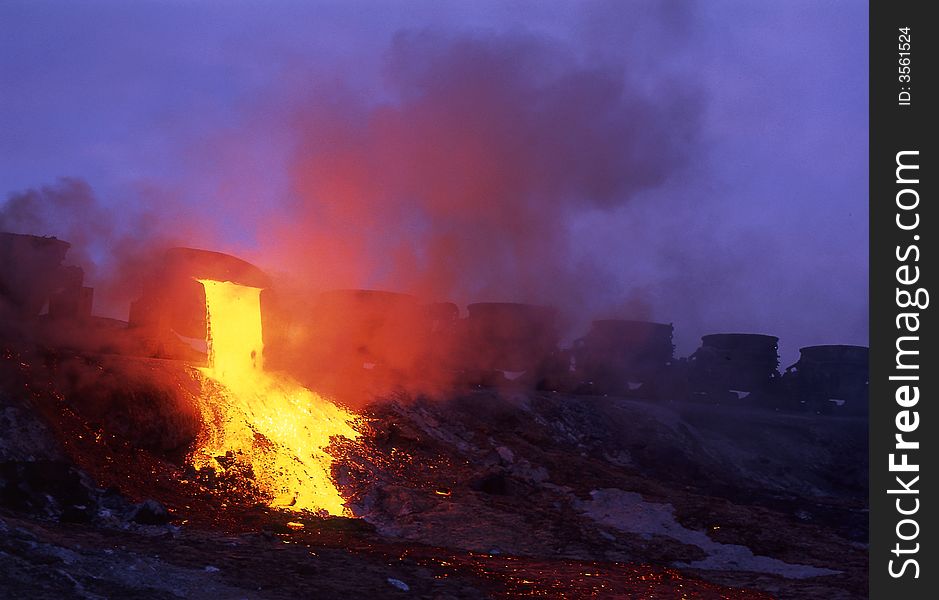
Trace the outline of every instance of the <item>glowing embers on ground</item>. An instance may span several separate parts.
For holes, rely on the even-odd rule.
[[[209,367],[202,370],[209,380],[200,399],[203,422],[202,434],[189,459],[196,468],[210,467],[220,473],[230,469],[251,474],[259,493],[270,505],[299,510],[324,511],[335,516],[344,514],[343,500],[331,478],[331,457],[325,450],[334,435],[354,439],[359,435],[350,424],[354,415],[300,385],[284,374],[265,372],[262,365],[263,346],[260,307],[260,289],[227,282],[200,280],[205,289],[207,316]]]

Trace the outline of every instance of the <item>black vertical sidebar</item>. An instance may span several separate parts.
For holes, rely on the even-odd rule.
[[[939,24],[928,16],[927,1],[872,0],[870,7],[870,468],[870,598],[887,600],[939,598],[939,565],[936,561],[938,540],[934,515],[939,509],[935,482],[939,474],[939,411],[934,406],[939,400],[939,354],[935,351],[939,313],[932,303],[939,303],[939,263],[936,259],[936,239],[939,235],[939,199],[936,195],[939,158],[935,150],[935,123],[939,111],[934,80],[939,77],[937,43]]]

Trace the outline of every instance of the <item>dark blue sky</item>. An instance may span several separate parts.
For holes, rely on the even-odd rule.
[[[388,2],[7,2],[0,4],[0,189],[5,197],[54,185],[60,176],[83,179],[99,204],[96,212],[43,214],[43,232],[65,237],[90,218],[109,220],[103,243],[87,251],[105,266],[112,241],[134,231],[242,254],[272,269],[300,273],[320,284],[385,285],[455,298],[543,300],[594,315],[645,317],[675,322],[680,354],[692,351],[700,334],[718,331],[756,331],[779,335],[784,367],[803,344],[867,342],[867,3],[858,2],[464,2],[435,0]],[[492,203],[448,202],[476,184]],[[299,244],[309,242],[327,259],[296,261]],[[466,252],[473,246],[492,249],[478,262]],[[456,284],[445,263],[467,280]]]

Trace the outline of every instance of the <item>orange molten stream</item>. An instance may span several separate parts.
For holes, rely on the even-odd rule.
[[[260,289],[227,282],[200,280],[205,289],[207,316],[209,367],[201,370],[215,385],[207,385],[200,401],[203,423],[202,432],[190,459],[195,468],[209,467],[223,472],[232,458],[241,468],[250,467],[259,491],[273,506],[343,515],[346,511],[343,500],[331,478],[331,457],[325,450],[334,435],[355,439],[359,435],[350,424],[355,416],[282,374],[263,371],[262,365],[263,346],[260,307]],[[228,455],[224,465],[214,458]]]

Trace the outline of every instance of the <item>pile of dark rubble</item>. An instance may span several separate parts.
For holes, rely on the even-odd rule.
[[[96,486],[89,476],[69,462],[46,425],[38,418],[29,402],[0,392],[0,507],[34,516],[42,519],[74,523],[90,523],[95,525],[126,528],[138,525],[153,526],[169,524],[170,514],[162,504],[151,498],[137,504],[130,501],[114,488],[103,489]]]
[[[88,523],[100,526],[127,528],[135,525],[156,526],[166,525],[170,520],[170,514],[162,504],[152,498],[136,504],[131,502],[113,487],[105,489],[97,488],[86,473],[65,462],[43,461],[0,461],[0,506],[19,512],[23,512],[44,519],[73,523]]]
[[[670,569],[700,583],[748,593],[755,589],[790,598],[854,598],[862,594],[866,569],[866,420],[847,418],[821,421],[800,415],[722,409],[695,403],[663,403],[557,394],[501,393],[479,390],[453,398],[385,401],[371,408],[371,429],[357,442],[337,447],[334,476],[358,519],[329,520],[255,513],[229,495],[186,496],[182,491],[203,487],[180,464],[141,450],[152,462],[130,463],[131,454],[116,454],[107,443],[86,439],[98,429],[74,429],[68,452],[61,445],[65,430],[52,432],[25,394],[0,391],[0,553],[18,557],[21,566],[6,568],[9,578],[27,572],[62,579],[45,597],[121,597],[173,581],[173,591],[151,597],[207,597],[204,587],[223,576],[204,567],[222,568],[226,588],[215,597],[228,597],[261,578],[266,586],[284,585],[280,577],[262,578],[280,565],[281,548],[311,543],[320,559],[331,551],[335,560],[333,579],[310,575],[310,556],[297,549],[292,582],[317,592],[325,584],[348,593],[350,557],[375,574],[367,589],[434,597],[441,580],[437,569],[453,569],[459,558],[460,597],[485,597],[495,576],[499,586],[521,584],[562,568],[584,575],[583,591],[595,584],[634,585],[654,570]],[[148,579],[114,579],[115,568],[156,569]],[[89,596],[70,577],[88,589],[104,580],[127,588],[103,588]],[[406,556],[409,571],[389,567],[388,556]],[[250,582],[234,578],[258,556]],[[185,565],[169,579],[156,574],[182,566],[166,562],[171,556]],[[66,457],[84,456],[83,464],[96,483]],[[61,554],[74,563],[51,567],[46,563]],[[604,580],[592,581],[597,564],[610,571]],[[624,565],[638,565],[636,578],[623,576]],[[100,478],[108,469],[136,477]],[[263,593],[259,597],[298,597],[296,588],[282,595]],[[547,591],[567,577],[538,583]],[[388,582],[389,577],[407,583],[410,593]],[[85,404],[61,403],[79,414]],[[211,541],[230,530],[240,537]],[[36,579],[22,576],[23,590]],[[37,547],[22,530],[42,541]],[[304,521],[297,531],[287,521]]]

